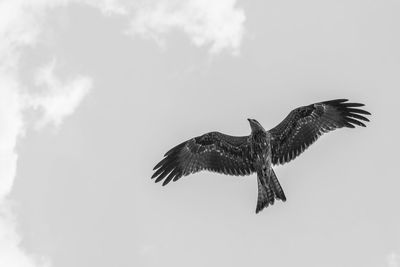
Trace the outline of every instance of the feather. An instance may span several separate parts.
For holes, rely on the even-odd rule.
[[[157,182],[164,180],[163,185],[168,184],[171,180],[176,181],[183,176],[203,170],[209,170],[229,175],[248,175],[255,171],[250,157],[249,140],[248,136],[237,137],[227,135],[217,132],[211,132],[200,136],[193,138],[174,147],[165,153],[164,158],[152,169],[155,171],[152,177]]]
[[[364,115],[371,115],[368,111],[358,108],[365,105],[361,103],[357,103],[347,102],[347,99],[337,99],[313,104],[295,109],[279,124],[275,127],[268,131],[272,134],[272,160],[273,164],[283,164],[292,160],[298,156],[310,145],[318,139],[322,134],[342,127],[355,128],[355,125],[365,127],[365,124],[361,121],[370,121]],[[295,154],[294,151],[301,151]]]

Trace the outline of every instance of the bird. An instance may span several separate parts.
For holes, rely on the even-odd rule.
[[[366,116],[372,113],[360,108],[365,104],[351,102],[347,99],[335,99],[299,107],[291,111],[282,122],[267,132],[256,119],[248,119],[251,130],[250,136],[233,136],[215,131],[198,136],[181,143],[166,152],[163,158],[153,169],[154,173],[151,178],[157,183],[163,181],[162,186],[166,185],[172,181],[176,181],[185,176],[205,170],[227,175],[240,176],[246,176],[255,173],[257,177],[258,195],[256,209],[256,214],[269,206],[274,204],[275,200],[286,201],[286,197],[274,171],[273,166],[285,164],[295,159],[320,137],[325,133],[341,128],[354,128],[358,126],[367,127],[363,122],[370,122]]]

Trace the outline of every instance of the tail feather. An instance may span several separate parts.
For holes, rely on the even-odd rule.
[[[262,210],[270,205],[274,205],[275,198],[286,202],[286,198],[283,190],[275,174],[272,169],[272,174],[270,178],[266,177],[262,175],[258,175],[257,179],[258,183],[258,199],[256,209],[256,213],[260,212]]]
[[[272,184],[274,193],[276,198],[282,200],[282,201],[286,201],[286,197],[282,188],[278,180],[274,171],[273,169],[272,171],[271,181],[270,183]]]
[[[257,179],[258,183],[258,199],[256,209],[256,213],[260,212],[262,210],[269,205],[269,204],[271,201],[273,205],[274,199],[273,191],[268,187],[270,186],[264,186],[260,178]]]

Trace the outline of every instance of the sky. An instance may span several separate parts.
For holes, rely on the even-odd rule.
[[[0,266],[14,267],[159,266],[240,266],[245,265],[351,267],[400,267],[400,201],[397,159],[399,126],[397,122],[400,74],[400,3],[396,0],[370,1],[330,1],[158,0],[34,0],[0,0]],[[372,113],[367,128],[341,129],[323,136],[295,161],[274,168],[288,199],[285,203],[279,202],[256,215],[257,185],[255,176],[235,177],[203,172],[189,176],[163,187],[150,179],[153,167],[168,149],[190,138],[215,130],[232,135],[246,135],[251,132],[246,118],[255,118],[267,129],[274,127],[295,107],[337,98],[345,98],[366,104],[365,109]]]

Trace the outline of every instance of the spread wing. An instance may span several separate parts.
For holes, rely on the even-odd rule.
[[[206,170],[231,175],[250,175],[254,170],[250,156],[250,146],[248,140],[248,136],[236,137],[227,135],[217,132],[211,132],[189,140],[178,145],[170,150],[164,155],[164,159],[159,162],[154,168],[155,172],[152,177],[157,182],[164,180],[163,185],[168,184],[171,180],[176,181],[182,177],[202,170]]]
[[[354,128],[356,125],[366,127],[362,121],[369,121],[364,115],[372,115],[363,109],[357,108],[364,106],[364,104],[347,102],[347,99],[337,99],[313,104],[295,109],[279,124],[274,128],[269,131],[272,136],[272,164],[284,164],[295,158],[314,142],[324,133],[343,127]]]

